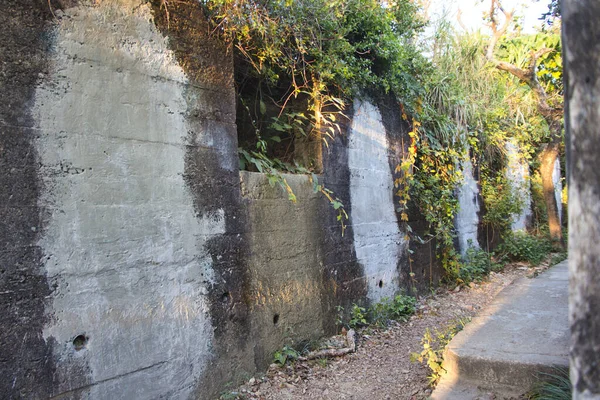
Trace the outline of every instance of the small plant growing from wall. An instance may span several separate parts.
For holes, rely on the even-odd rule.
[[[275,352],[273,357],[275,363],[283,366],[284,365],[289,362],[296,361],[301,354],[292,347],[286,345],[280,350]]]

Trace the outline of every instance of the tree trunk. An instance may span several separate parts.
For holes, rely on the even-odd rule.
[[[597,104],[600,97],[600,25],[600,2],[596,0],[564,0],[561,5],[563,20],[563,48],[565,71],[565,89],[567,146],[569,186],[569,260],[570,282],[569,302],[571,333],[571,381],[573,385],[573,399],[578,400],[600,399],[600,196],[600,109]]]
[[[540,172],[542,180],[543,194],[547,212],[550,235],[553,245],[562,248],[564,247],[560,218],[558,210],[558,205],[556,201],[555,190],[553,179],[554,166],[559,154],[559,144],[554,142],[548,144],[542,151],[539,156],[540,162]]]

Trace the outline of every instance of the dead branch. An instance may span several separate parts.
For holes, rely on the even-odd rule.
[[[167,24],[167,29],[170,29],[170,17],[168,0],[161,0],[160,7],[161,11],[164,7]]]
[[[457,17],[456,15],[457,21],[459,25],[464,31],[468,31],[468,30],[464,24],[464,23],[462,20],[462,10],[459,8],[457,12]]]
[[[489,25],[492,31],[492,37],[489,44],[486,55],[487,59],[491,61],[493,60],[493,55],[496,45],[498,41],[506,32],[512,20],[514,14],[514,10],[506,11],[501,5],[499,0],[491,0],[490,10],[489,15],[490,21]],[[501,27],[498,27],[498,22],[496,16],[496,9],[498,9],[503,13],[505,18],[503,23]]]
[[[356,351],[355,336],[355,331],[351,328],[346,335],[346,346],[348,347],[341,348],[325,349],[311,352],[306,355],[306,357],[300,357],[299,360],[303,361],[312,359],[332,357],[337,357],[352,353]]]

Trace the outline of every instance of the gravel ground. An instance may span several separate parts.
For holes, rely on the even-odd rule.
[[[427,381],[429,372],[426,366],[410,361],[410,353],[422,351],[421,340],[427,328],[431,330],[442,329],[457,320],[472,317],[504,288],[519,277],[533,275],[546,267],[530,268],[523,264],[513,264],[507,266],[502,273],[492,273],[487,281],[467,287],[458,287],[451,290],[440,288],[437,294],[420,299],[417,312],[407,323],[395,323],[385,331],[364,330],[357,333],[358,345],[356,353],[332,359],[297,362],[292,366],[277,367],[273,364],[265,376],[250,379],[247,383],[221,397],[223,399],[247,399],[276,400],[313,399],[333,400],[350,399],[360,400],[407,399],[412,400],[425,399],[432,393]]]

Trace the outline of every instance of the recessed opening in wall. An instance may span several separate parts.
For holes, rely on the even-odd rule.
[[[340,129],[342,106],[330,101],[315,101],[314,95],[305,89],[295,91],[293,81],[285,74],[281,74],[277,80],[257,73],[255,69],[244,56],[237,54],[234,59],[235,77],[237,99],[236,110],[236,123],[238,131],[238,140],[240,151],[240,169],[256,172],[268,172],[274,169],[285,173],[322,172],[322,152],[323,140],[330,140]]]
[[[230,299],[230,293],[228,292],[224,292],[221,296],[221,301],[224,303],[228,303]]]
[[[278,324],[280,316],[278,315],[280,314],[274,314],[273,319],[273,324],[276,325]]]
[[[383,286],[383,280],[380,280],[378,284],[379,288],[382,288]]]
[[[72,342],[74,347],[76,351],[79,351],[86,347],[89,339],[86,335],[82,334],[75,337]]]

